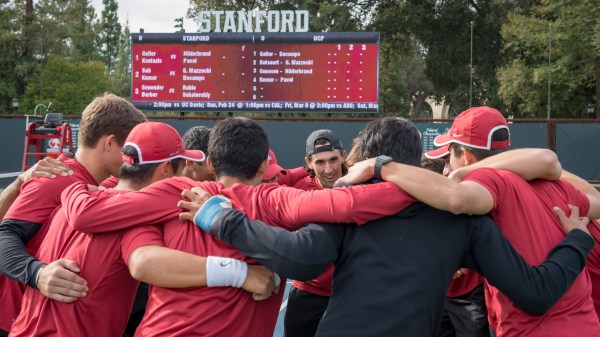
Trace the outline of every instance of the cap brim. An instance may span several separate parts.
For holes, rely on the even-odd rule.
[[[185,150],[184,152],[177,156],[178,157],[188,160],[199,162],[203,162],[204,161],[206,157],[203,151],[199,150]]]
[[[436,137],[435,136],[434,142],[433,142],[435,146],[443,146],[453,141],[453,139],[449,132],[448,133],[440,135]]]
[[[284,173],[285,175],[285,170],[280,166],[277,164],[273,164],[268,166],[263,176],[263,180],[269,180],[273,179],[276,175],[280,173]]]
[[[447,144],[437,149],[429,151],[425,153],[425,157],[426,157],[430,159],[437,159],[445,157],[449,154],[449,150],[450,144]]]

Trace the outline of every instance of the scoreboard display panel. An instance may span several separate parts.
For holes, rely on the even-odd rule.
[[[379,33],[371,32],[348,33],[175,33],[171,34],[151,33],[132,33],[132,99],[135,106],[143,110],[183,111],[266,112],[378,113]]]

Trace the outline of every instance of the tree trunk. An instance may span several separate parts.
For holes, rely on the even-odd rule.
[[[595,61],[596,67],[595,71],[596,85],[596,119],[600,119],[600,57],[596,57]]]

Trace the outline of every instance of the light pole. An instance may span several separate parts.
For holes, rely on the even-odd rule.
[[[588,116],[591,120],[592,119],[594,118],[595,110],[595,105],[593,103],[589,103],[587,106],[587,110]]]
[[[15,96],[12,100],[11,105],[12,103],[12,107],[15,113],[17,112],[20,105],[20,102],[18,98],[16,97]]]
[[[40,24],[40,100],[44,101],[43,100],[43,96],[44,78],[44,73],[43,64],[44,60],[43,47],[43,24]]]
[[[469,107],[472,107],[472,97],[473,77],[473,21],[471,21],[470,24],[470,37],[471,35],[470,44],[470,81],[469,100]]]
[[[551,113],[551,37],[552,33],[551,28],[551,23],[549,24],[548,39],[548,78],[547,101],[548,99],[547,106],[547,119],[550,119]]]

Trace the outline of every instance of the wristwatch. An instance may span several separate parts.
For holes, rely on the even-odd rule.
[[[374,178],[381,180],[383,180],[381,176],[381,170],[382,166],[392,161],[392,157],[390,157],[385,155],[381,155],[376,158],[376,160],[374,168]]]

